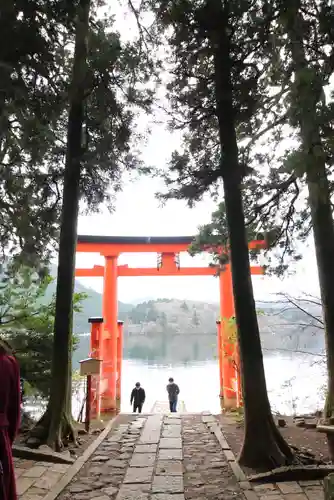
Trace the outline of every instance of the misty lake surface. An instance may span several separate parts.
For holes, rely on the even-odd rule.
[[[131,412],[130,395],[135,384],[138,380],[146,392],[146,399],[143,412],[151,412],[155,401],[167,401],[166,386],[168,382],[168,378],[172,376],[180,388],[180,400],[184,401],[187,412],[194,412],[209,411],[214,414],[220,413],[218,373],[218,361],[195,362],[181,365],[148,364],[142,361],[128,360],[123,360],[122,391],[122,397],[121,412]],[[323,409],[326,379],[325,358],[320,356],[292,354],[283,354],[264,356],[264,361],[268,393],[273,412],[288,415],[308,413]],[[84,390],[76,390],[73,396],[73,416],[77,419],[84,397]],[[40,416],[43,410],[41,404],[31,404],[27,402],[24,407],[36,418]]]
[[[156,401],[167,401],[166,385],[168,382],[168,378],[172,376],[180,388],[180,400],[184,401],[187,412],[194,412],[209,411],[213,413],[220,413],[218,374],[218,361],[199,362],[182,365],[169,365],[147,364],[141,361],[129,360],[123,360],[122,397],[121,412],[131,412],[130,395],[135,384],[138,380],[146,392],[146,399],[143,411],[150,412]],[[308,413],[322,408],[324,400],[324,386],[326,382],[325,371],[325,359],[319,356],[289,354],[284,356],[277,354],[264,357],[267,387],[270,400],[273,411],[288,415]],[[73,413],[76,418],[83,398],[82,392],[73,398]]]

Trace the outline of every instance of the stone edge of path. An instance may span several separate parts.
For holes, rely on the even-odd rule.
[[[221,429],[219,424],[216,419],[213,415],[206,412],[207,413],[202,414],[202,421],[210,430],[216,437],[221,447],[227,461],[230,466],[235,477],[243,493],[247,500],[258,500],[259,498],[257,494],[252,487],[251,483],[247,479],[247,477],[237,462],[235,456],[226,440],[224,435]]]
[[[81,456],[79,456],[72,466],[68,470],[59,481],[43,498],[43,500],[55,500],[62,492],[72,480],[74,476],[78,473],[98,447],[117,423],[120,415],[117,415],[108,422],[105,428],[98,436],[88,447]]]

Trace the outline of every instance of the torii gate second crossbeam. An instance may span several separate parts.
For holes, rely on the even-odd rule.
[[[234,340],[231,340],[231,320],[234,316],[234,305],[230,264],[221,269],[212,266],[204,267],[180,267],[178,255],[182,252],[187,252],[194,239],[193,237],[134,237],[96,236],[78,235],[77,252],[99,253],[105,258],[104,266],[97,265],[89,269],[76,269],[76,277],[102,277],[104,281],[103,294],[103,325],[92,326],[91,350],[93,355],[102,358],[102,369],[101,378],[104,382],[102,387],[96,387],[95,413],[114,413],[120,405],[121,370],[120,347],[122,343],[122,330],[118,321],[118,308],[117,285],[118,277],[151,276],[219,276],[220,288],[220,318],[217,322],[218,330],[218,346],[220,395],[223,407],[229,409],[235,408],[241,405],[241,386],[239,372],[239,358]],[[155,253],[159,255],[156,268],[136,268],[125,265],[118,265],[118,256],[123,253]],[[249,249],[258,249],[265,248],[266,244],[264,240],[257,240],[249,243]],[[252,266],[251,270],[253,275],[263,275],[263,268],[259,266]]]

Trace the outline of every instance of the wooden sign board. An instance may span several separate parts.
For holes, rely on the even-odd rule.
[[[83,376],[100,374],[100,370],[102,361],[101,359],[93,358],[89,358],[79,361],[80,365],[80,375]]]

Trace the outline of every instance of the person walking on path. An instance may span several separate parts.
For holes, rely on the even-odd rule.
[[[146,394],[145,396],[145,391],[141,386],[139,382],[137,382],[134,389],[132,390],[130,402],[131,406],[133,402],[133,410],[134,414],[138,408],[138,414],[142,412],[143,403],[144,405]]]
[[[0,391],[0,496],[1,500],[17,500],[16,488],[12,450],[12,446],[18,430],[20,421],[20,405],[21,401],[20,380],[19,367],[11,348],[5,341],[0,339],[0,378],[1,382]]]
[[[175,383],[173,378],[171,377],[167,386],[168,397],[169,399],[170,412],[177,412],[177,408],[178,396],[180,392],[180,390],[177,384]]]

